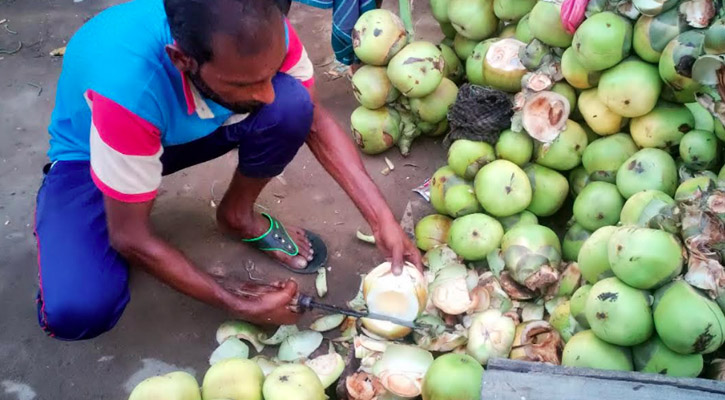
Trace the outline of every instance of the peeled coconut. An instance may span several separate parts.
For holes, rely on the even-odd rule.
[[[609,261],[608,244],[611,237],[617,229],[615,226],[605,226],[594,231],[590,237],[584,242],[580,250],[578,258],[578,264],[583,277],[590,283],[595,283],[602,279],[613,276],[611,265]]]
[[[632,355],[629,348],[623,347],[608,343],[598,338],[592,330],[586,330],[576,334],[567,342],[563,352],[562,361],[562,366],[601,369],[606,370],[633,371]]]
[[[694,170],[702,170],[714,167],[719,160],[720,156],[720,147],[717,138],[713,132],[698,130],[693,130],[683,136],[679,146],[679,150],[680,156],[687,167]]]
[[[577,322],[579,325],[585,329],[589,329],[589,325],[587,320],[585,311],[589,293],[591,292],[592,285],[584,285],[575,291],[570,300],[570,312],[572,316]]]
[[[589,71],[580,63],[574,54],[574,50],[570,47],[563,52],[561,60],[561,67],[562,73],[567,82],[577,89],[588,89],[597,86],[601,75],[601,71]]]
[[[472,307],[472,300],[469,294],[469,289],[467,281],[468,273],[464,265],[451,265],[439,270],[435,274],[435,278],[428,288],[431,294],[430,300],[433,304],[437,308],[449,315],[458,315],[462,314]]]
[[[401,93],[393,87],[389,79],[385,68],[368,65],[364,65],[354,73],[352,80],[353,93],[360,104],[369,109],[377,109],[396,100]]]
[[[497,357],[505,357],[510,353],[515,334],[516,327],[514,321],[510,318],[502,314],[500,310],[494,309],[490,309],[474,316],[469,331],[467,347],[467,353],[483,365],[487,364],[489,359]]]
[[[579,124],[569,119],[566,123],[566,127],[553,142],[537,146],[535,154],[535,163],[561,171],[571,170],[580,164],[582,155],[588,144],[588,139],[585,131]]]
[[[340,354],[333,352],[328,354],[322,355],[307,361],[304,363],[315,372],[324,388],[328,387],[335,383],[342,374],[345,367],[345,362]]]
[[[586,185],[591,181],[590,176],[587,172],[583,166],[579,166],[570,171],[569,176],[569,185],[571,190],[572,198],[576,198]]]
[[[532,199],[527,209],[539,217],[551,216],[559,210],[565,201],[569,191],[569,185],[567,179],[558,172],[543,166],[535,164],[530,164],[523,170],[527,173],[533,192]]]
[[[529,162],[533,153],[533,139],[525,132],[515,132],[509,129],[502,131],[495,145],[495,153],[498,158],[510,161],[521,167]]]
[[[419,248],[424,251],[427,251],[437,246],[446,244],[449,230],[452,222],[452,219],[446,216],[438,214],[432,214],[423,218],[416,224],[415,231],[416,243]]]
[[[562,242],[562,256],[565,261],[577,261],[580,250],[586,240],[591,236],[592,232],[586,229],[578,223],[574,223],[567,231]]]
[[[561,353],[564,345],[561,335],[549,322],[541,320],[534,320],[521,323],[516,327],[514,340],[509,358],[513,360],[518,360],[534,362],[541,362],[556,365],[561,364]]]
[[[647,292],[630,287],[616,277],[611,277],[599,281],[593,285],[588,297],[585,311],[588,322],[596,336],[609,343],[624,346],[630,346],[642,343],[650,337],[654,330],[649,294]]]
[[[537,2],[537,0],[521,0],[517,1],[499,0],[493,0],[493,7],[494,13],[500,20],[508,22],[514,22],[520,20],[522,17],[530,12]]]
[[[645,15],[643,15],[638,19],[634,27],[633,36],[633,48],[637,55],[644,60],[651,63],[657,64],[661,56],[662,52],[669,42],[682,32],[686,31],[690,28],[685,19],[681,18],[677,9],[673,9],[653,17]]]
[[[550,143],[557,139],[565,130],[569,129],[569,124],[568,117],[571,110],[569,102],[566,98],[560,94],[549,91],[541,91],[528,98],[522,109],[522,124],[527,133],[533,138],[543,143]]]
[[[551,46],[565,48],[569,47],[572,43],[573,35],[566,31],[561,21],[561,5],[555,3],[544,1],[538,1],[529,14],[529,27],[534,37],[546,44]]]
[[[684,135],[694,129],[695,122],[694,117],[686,106],[662,102],[646,115],[631,120],[630,127],[631,136],[635,142],[639,147],[658,148],[666,150],[679,144]]]
[[[625,202],[620,215],[620,221],[622,225],[630,225],[642,227],[657,228],[662,228],[669,231],[679,232],[679,230],[676,226],[676,219],[673,214],[676,207],[674,199],[661,191],[655,190],[644,190],[633,195]]]
[[[530,14],[527,14],[521,18],[516,25],[516,31],[514,37],[518,40],[523,41],[521,42],[528,43],[530,42],[535,38],[531,32],[529,24],[529,18]]]
[[[538,219],[536,215],[529,211],[526,210],[516,214],[506,217],[497,218],[504,228],[504,232],[507,232],[517,226],[522,225],[538,225]]]
[[[419,396],[421,394],[424,376],[434,360],[430,352],[416,347],[407,345],[391,344],[385,350],[381,359],[374,365],[373,370],[374,375],[379,378],[381,383],[390,393],[403,398],[411,398]]]
[[[470,39],[479,41],[490,37],[495,34],[498,26],[498,21],[493,9],[494,0],[449,0],[448,15],[451,23],[459,34],[464,36]]]
[[[363,152],[367,154],[379,154],[391,148],[399,139],[401,134],[400,129],[400,116],[397,111],[392,108],[387,107],[371,110],[364,107],[358,107],[351,115],[351,127],[353,136],[355,141]]]
[[[461,83],[465,75],[465,68],[454,49],[442,43],[438,45],[438,46],[444,59],[445,64],[444,71],[444,77],[449,79],[456,84]]]
[[[705,34],[702,30],[690,30],[682,33],[670,41],[663,51],[659,61],[659,72],[662,79],[667,85],[675,91],[677,102],[686,103],[695,101],[695,93],[702,87],[699,83],[691,78],[692,74],[692,61],[696,59],[704,53],[703,47]]]
[[[485,54],[483,62],[483,78],[487,85],[499,90],[515,93],[521,90],[521,82],[522,78],[528,71],[519,58],[519,53],[522,48],[526,47],[526,44],[515,39],[511,38],[505,38],[491,43],[488,50]]]
[[[466,59],[465,67],[467,80],[468,79],[469,83],[477,85],[486,85],[484,74],[484,65],[485,57],[492,43],[494,43],[497,39],[490,39],[475,43],[469,55]]]
[[[447,400],[451,399],[462,400],[479,400],[481,395],[483,368],[477,360],[465,354],[448,353],[436,358],[424,376],[422,395],[423,400]]]
[[[287,400],[292,398],[303,400],[326,400],[327,398],[323,385],[315,372],[309,367],[303,364],[283,364],[275,369],[264,381],[263,392],[265,400]]]
[[[363,63],[378,66],[383,66],[387,64],[397,52],[399,52],[407,43],[408,39],[406,31],[402,22],[399,17],[392,12],[384,9],[375,9],[366,12],[358,19],[354,26],[352,34],[353,42],[353,49],[356,55]]]
[[[701,192],[705,192],[709,186],[714,184],[712,177],[708,176],[697,176],[683,181],[678,187],[675,193],[674,199],[681,202],[693,197],[696,193]]]
[[[482,211],[479,203],[475,195],[475,192],[473,186],[469,184],[461,184],[450,187],[446,192],[444,201],[449,216],[456,218]]]
[[[431,0],[430,3],[432,16],[440,23],[446,23],[450,22],[448,15],[448,6],[451,0]]]
[[[453,43],[453,47],[456,53],[461,60],[467,60],[471,56],[473,52],[475,47],[479,44],[479,41],[470,39],[460,34],[456,34]]]
[[[390,60],[387,71],[388,76],[393,85],[404,95],[411,98],[423,97],[433,93],[442,81],[445,64],[441,51],[432,43],[423,41],[416,41],[407,45]]]
[[[631,23],[625,18],[613,12],[606,11],[592,15],[581,24],[574,35],[572,43],[572,48],[577,59],[587,71],[601,71],[613,67],[629,55],[631,48],[633,31]]]
[[[504,234],[502,224],[495,219],[485,214],[479,213],[474,213],[458,218],[453,221],[449,233],[448,242],[450,247],[459,255],[465,259],[471,261],[483,260],[492,251],[498,247]]]
[[[725,341],[725,316],[717,304],[684,281],[677,280],[657,290],[655,294],[655,301],[653,307],[655,328],[660,338],[669,349],[681,354],[706,354],[716,351]]]
[[[619,191],[625,198],[629,198],[634,194],[643,190],[652,189],[662,191],[670,196],[674,195],[677,185],[677,168],[674,161],[670,155],[663,150],[651,148],[646,148],[637,152],[624,163],[617,172],[616,180]]]
[[[258,365],[253,361],[247,359],[234,358],[221,361],[211,366],[204,376],[202,387],[202,398],[207,399],[256,400],[262,400],[264,374]],[[319,381],[316,376],[315,374],[315,379]]]
[[[630,58],[620,63],[602,74],[598,86],[598,95],[601,101],[612,111],[624,117],[638,117],[647,114],[654,108],[661,93],[662,85],[657,68],[651,64],[634,58]]]
[[[182,400],[201,400],[202,398],[198,384],[194,376],[186,372],[181,371],[177,371],[161,376],[155,376],[144,380],[135,387],[129,396],[129,400],[155,400],[159,399]]]
[[[443,78],[437,88],[430,94],[420,98],[412,98],[410,101],[410,106],[414,115],[423,121],[431,123],[438,123],[445,118],[451,105],[455,102],[458,92],[458,88],[454,82],[446,78]]]
[[[363,296],[370,312],[386,315],[413,322],[420,312],[425,308],[427,296],[427,286],[425,278],[413,265],[406,263],[401,274],[397,276],[393,274],[390,261],[379,265],[366,275],[363,281]],[[363,326],[375,334],[390,339],[396,339],[404,337],[410,332],[410,328],[397,325],[390,322],[370,319],[362,319]]]
[[[431,178],[430,191],[430,202],[437,212],[441,214],[447,214],[447,208],[445,202],[445,194],[451,187],[463,184],[467,184],[465,180],[457,176],[455,172],[449,166],[445,166],[438,169]]]
[[[574,216],[579,224],[590,231],[594,231],[604,226],[615,225],[619,220],[624,201],[618,190],[616,185],[606,182],[590,182],[581,192],[574,201],[573,210]]]
[[[453,142],[448,151],[448,164],[458,176],[468,180],[473,180],[481,167],[496,159],[496,155],[493,147],[489,143],[464,139],[460,139]]]
[[[626,125],[629,120],[614,112],[602,102],[599,96],[597,87],[592,89],[582,91],[578,100],[578,109],[588,126],[596,133],[603,136],[610,135],[621,132],[622,127]]]
[[[520,212],[528,207],[532,198],[532,189],[528,178],[523,170],[515,164],[506,160],[496,160],[480,168],[476,176],[474,184],[477,198],[485,210],[492,215],[499,217],[509,216]]]
[[[668,348],[657,335],[653,335],[649,340],[639,345],[633,347],[632,351],[635,370],[641,372],[646,372],[678,377],[696,378],[701,372],[703,368],[703,356],[700,354],[683,355],[673,351]]]
[[[536,290],[544,288],[555,282],[559,279],[558,269],[561,262],[561,246],[557,235],[550,229],[541,225],[520,225],[505,233],[501,242],[501,249],[507,270],[515,281],[531,290]]]
[[[624,162],[637,152],[638,148],[629,135],[621,133],[598,139],[588,144],[582,155],[582,163],[592,180],[612,183],[616,183],[616,175],[618,170]]]

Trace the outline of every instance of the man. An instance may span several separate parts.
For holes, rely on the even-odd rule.
[[[292,26],[287,22],[273,0],[135,0],[104,11],[84,25],[69,42],[59,82],[55,108],[51,117],[49,163],[37,200],[36,225],[39,271],[38,316],[41,327],[51,336],[66,340],[91,339],[115,326],[129,300],[128,262],[138,265],[182,293],[223,309],[242,319],[261,324],[292,324],[298,317],[290,308],[298,288],[293,281],[268,285],[245,284],[232,294],[187,259],[181,252],[153,233],[149,216],[162,176],[215,158],[238,148],[238,167],[216,214],[220,227],[295,272],[310,273],[324,264],[326,250],[319,237],[302,229],[284,225],[271,216],[254,213],[254,201],[270,179],[282,172],[304,142],[332,177],[346,191],[373,229],[380,249],[400,271],[404,258],[420,266],[420,255],[402,231],[381,194],[365,170],[354,145],[322,106],[315,102],[312,65]]]

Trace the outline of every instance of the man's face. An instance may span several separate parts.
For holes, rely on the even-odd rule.
[[[266,36],[257,39],[265,45],[257,47],[261,50],[245,55],[241,54],[235,37],[225,34],[215,34],[212,41],[213,55],[212,59],[197,68],[186,71],[190,79],[202,95],[237,113],[245,113],[252,112],[264,105],[272,103],[275,97],[272,80],[282,64],[286,53],[284,31],[282,23],[278,23],[278,29],[269,29]]]

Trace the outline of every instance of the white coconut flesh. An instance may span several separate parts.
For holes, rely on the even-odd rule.
[[[486,54],[485,59],[486,66],[501,73],[514,72],[523,72],[528,71],[519,58],[519,52],[521,48],[526,46],[526,44],[515,39],[508,38],[506,39],[502,39],[490,45],[490,47]]]
[[[376,363],[373,369],[374,375],[378,377],[385,388],[395,395],[407,398],[417,397],[421,394],[422,382],[424,376],[433,361],[433,356],[427,351],[413,346],[397,345],[390,345],[381,359]]]
[[[454,315],[458,315],[464,313],[471,307],[473,303],[469,293],[468,286],[465,277],[447,280],[439,285],[433,290],[432,297],[433,304],[439,309],[447,314]]]
[[[337,353],[330,353],[325,355],[319,356],[311,360],[306,361],[305,364],[313,370],[318,376],[324,388],[328,387],[332,384],[339,378],[343,371],[345,366],[345,363],[341,355]]]
[[[557,93],[549,91],[543,91],[533,95],[527,99],[526,103],[523,108],[522,123],[524,128],[529,135],[540,142],[547,143],[554,141],[565,128],[570,112],[570,106],[568,100],[563,96]]]

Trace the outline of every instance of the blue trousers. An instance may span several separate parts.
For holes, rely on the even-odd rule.
[[[37,196],[35,230],[38,249],[38,273],[39,289],[36,300],[38,320],[41,327],[50,337],[66,340],[79,340],[93,338],[113,328],[121,316],[130,298],[128,286],[128,263],[110,244],[102,194],[91,179],[89,161],[58,161],[44,169],[45,175]],[[168,174],[218,157],[237,147],[239,157],[238,170],[245,176],[257,178],[277,176],[295,156],[307,137],[312,124],[313,106],[307,91],[296,79],[284,74],[278,74],[273,80],[276,95],[274,103],[265,106],[237,124],[226,126],[199,140],[182,145],[166,147],[162,157],[163,173]]]

